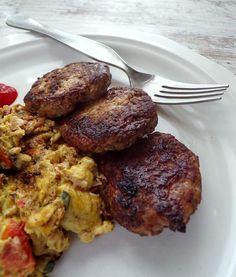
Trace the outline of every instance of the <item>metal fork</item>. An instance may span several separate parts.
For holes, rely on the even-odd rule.
[[[195,84],[179,82],[167,79],[163,77],[138,71],[130,66],[110,47],[106,45],[88,38],[77,35],[73,35],[50,27],[42,24],[31,18],[21,15],[14,15],[7,18],[6,24],[10,26],[28,30],[43,34],[52,38],[84,54],[90,58],[97,61],[102,62],[120,69],[124,71],[128,76],[131,87],[136,87],[141,88],[149,94],[154,102],[161,104],[184,104],[195,103],[219,100],[229,85],[225,84]]]

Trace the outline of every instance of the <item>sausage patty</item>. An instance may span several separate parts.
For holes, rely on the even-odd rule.
[[[185,232],[185,227],[191,215],[196,209],[201,199],[201,178],[198,157],[172,135],[155,132],[146,138],[140,140],[129,149],[118,152],[108,153],[102,157],[100,164],[101,170],[107,178],[108,182],[104,190],[103,195],[110,211],[115,220],[130,231],[142,235],[154,235],[160,233],[165,227],[169,227],[173,231]]]
[[[107,89],[111,82],[111,75],[108,66],[98,63],[81,62],[79,63],[72,63],[62,68],[56,69],[46,74],[35,82],[30,90],[26,95],[24,99],[26,109],[33,113],[50,118],[55,118],[67,114],[73,110],[78,103],[96,99],[107,93]]]
[[[94,102],[75,112],[63,122],[60,129],[63,137],[66,142],[84,152],[101,153],[112,150],[120,150],[128,147],[133,144],[136,140],[138,138],[153,131],[157,123],[157,114],[156,107],[147,93],[139,89],[132,89],[124,87],[113,87],[108,91],[107,95],[97,101]]]

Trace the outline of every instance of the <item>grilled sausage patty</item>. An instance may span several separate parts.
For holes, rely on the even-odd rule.
[[[169,227],[173,231],[185,232],[185,227],[191,215],[196,209],[201,199],[201,178],[198,157],[172,135],[160,133],[156,132],[137,142],[130,148],[124,151],[108,153],[103,157],[100,163],[101,170],[107,178],[108,182],[103,194],[111,213],[115,220],[130,231],[142,235],[154,235],[160,233],[165,227]]]
[[[96,99],[107,93],[107,89],[111,82],[111,75],[108,66],[98,63],[81,62],[79,63],[72,63],[62,68],[56,69],[46,74],[35,82],[30,90],[26,95],[24,99],[26,109],[33,113],[50,118],[55,118],[67,114],[73,110],[78,103]]]
[[[108,91],[107,95],[97,101],[94,102],[75,112],[63,122],[60,129],[63,137],[66,142],[84,152],[101,153],[112,150],[120,150],[128,147],[133,144],[136,140],[138,138],[153,131],[157,123],[157,114],[156,107],[147,93],[139,89],[132,89],[124,87],[113,87]]]

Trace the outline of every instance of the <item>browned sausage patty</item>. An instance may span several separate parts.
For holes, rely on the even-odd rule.
[[[142,139],[137,142],[130,148],[124,151],[109,153],[103,157],[100,163],[101,170],[108,179],[108,183],[104,191],[104,198],[115,220],[130,231],[142,235],[154,235],[160,233],[165,227],[169,227],[173,231],[177,230],[181,232],[185,232],[185,226],[189,219],[191,214],[195,211],[201,199],[201,178],[198,157],[172,135],[160,133],[153,133],[146,138]]]
[[[107,93],[107,89],[111,82],[111,75],[108,66],[98,63],[81,62],[79,63],[72,63],[62,68],[56,69],[46,74],[35,82],[30,90],[26,95],[24,99],[26,109],[33,113],[50,118],[55,118],[67,114],[73,110],[78,103],[96,99]]]
[[[126,148],[133,144],[137,138],[141,137],[145,134],[152,132],[157,124],[157,114],[156,107],[147,93],[139,89],[132,89],[124,87],[113,87],[108,91],[107,95],[97,101],[96,101],[73,113],[69,118],[65,119],[61,127],[61,132],[63,137],[66,142],[84,152],[101,153],[111,150],[118,150]]]

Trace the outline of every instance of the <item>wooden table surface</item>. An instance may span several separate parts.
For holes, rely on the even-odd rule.
[[[160,34],[176,41],[221,64],[236,74],[236,0],[151,0],[147,1],[139,0],[118,0],[114,1],[104,0],[36,0],[0,0],[0,42],[2,36],[22,31],[5,26],[5,20],[8,15],[16,13],[24,13],[54,27],[75,33],[80,33],[80,26],[88,26],[90,32],[94,26],[111,24],[129,28],[134,28],[146,32]]]

